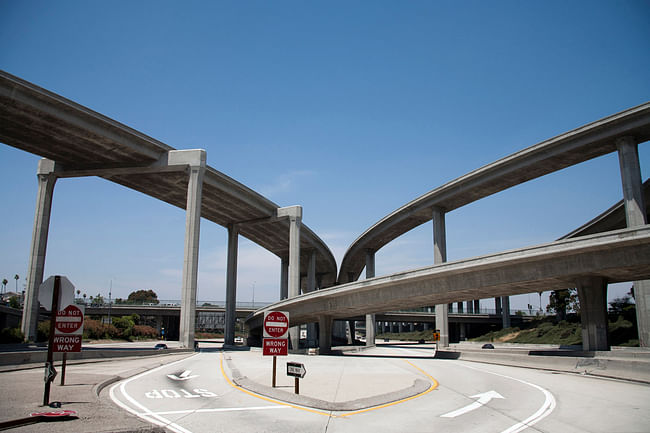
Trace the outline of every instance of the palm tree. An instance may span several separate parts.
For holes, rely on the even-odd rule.
[[[8,281],[6,278],[2,280],[2,284],[4,289],[3,288],[3,292],[6,292],[6,287],[8,283]]]
[[[17,283],[18,283],[19,278],[20,278],[18,274],[17,273],[14,277],[14,278],[16,281],[16,293],[18,293]]]

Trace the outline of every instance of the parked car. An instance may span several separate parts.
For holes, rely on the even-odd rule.
[[[162,343],[159,343],[155,345],[154,348],[156,350],[168,349],[168,346],[166,344]]]
[[[491,343],[487,343],[482,346],[482,349],[494,349],[494,347]]]

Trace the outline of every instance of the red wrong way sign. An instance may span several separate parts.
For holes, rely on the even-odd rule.
[[[82,340],[84,317],[83,310],[77,306],[72,304],[67,306],[62,310],[57,313],[55,320],[55,328],[52,351],[55,352],[81,352],[82,348]]]
[[[289,312],[273,311],[271,312],[265,312],[263,323],[263,337],[275,339],[282,338],[287,338],[289,326]]]
[[[280,339],[268,338],[263,338],[263,356],[288,356],[288,339],[284,338]]]

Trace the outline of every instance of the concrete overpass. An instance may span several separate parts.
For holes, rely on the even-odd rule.
[[[161,142],[78,104],[0,70],[0,142],[43,157],[38,168],[38,192],[32,244],[28,271],[25,310],[22,325],[23,333],[29,338],[35,338],[38,306],[38,288],[43,279],[51,207],[55,182],[61,178],[96,176],[120,184],[186,210],[185,252],[182,282],[181,334],[183,346],[193,347],[200,223],[201,217],[227,228],[229,234],[227,284],[228,318],[227,341],[234,339],[234,325],[238,239],[241,235],[272,252],[281,259],[281,298],[322,287],[333,285],[336,280],[337,267],[334,257],[324,242],[302,223],[302,208],[298,206],[283,208],[231,178],[207,165],[205,150],[177,150]]]
[[[338,278],[338,283],[349,283],[340,287],[274,305],[269,308],[286,309],[295,315],[296,322],[318,320],[324,330],[329,329],[331,319],[367,312],[367,329],[373,329],[373,313],[411,306],[436,305],[437,328],[441,330],[442,345],[448,344],[448,310],[445,303],[553,289],[578,287],[583,313],[583,345],[586,350],[604,350],[608,349],[606,323],[606,287],[608,282],[636,280],[635,287],[641,345],[650,345],[650,285],[647,281],[648,262],[639,253],[647,254],[647,223],[638,155],[638,144],[650,140],[650,102],[600,120],[532,146],[471,172],[408,203],[382,219],[363,233],[349,248],[343,259]],[[457,262],[447,266],[445,216],[448,212],[508,188],[602,155],[618,151],[623,190],[626,226],[633,229],[571,241],[559,241],[547,245]],[[375,278],[375,253],[386,244],[414,228],[429,221],[433,223],[433,267]],[[351,283],[359,278],[365,266],[367,282]],[[257,312],[250,322],[255,327],[262,312]],[[626,256],[638,258],[636,265],[631,265]],[[620,269],[609,268],[612,263],[618,263]],[[326,341],[319,344],[326,350],[328,345]],[[623,246],[623,238],[630,242]]]

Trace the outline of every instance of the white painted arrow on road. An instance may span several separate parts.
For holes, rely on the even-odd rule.
[[[493,398],[503,399],[505,398],[495,391],[490,391],[472,396],[469,398],[478,398],[477,401],[469,405],[451,412],[442,415],[439,417],[453,418],[459,416],[476,409],[488,403]]]
[[[190,376],[191,372],[190,370],[186,370],[178,376],[174,374],[169,374],[166,376],[173,380],[181,381],[188,380],[195,377],[198,377],[198,375],[194,375]]]

